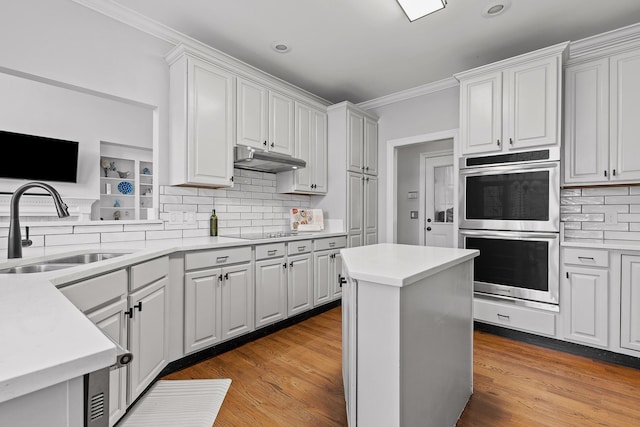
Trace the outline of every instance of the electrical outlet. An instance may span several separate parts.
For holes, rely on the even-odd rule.
[[[169,217],[169,225],[182,225],[183,223],[183,212],[170,212]]]
[[[184,215],[184,224],[189,225],[195,225],[196,223],[196,216],[195,212],[185,212]]]

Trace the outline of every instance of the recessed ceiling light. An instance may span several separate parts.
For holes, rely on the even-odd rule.
[[[289,51],[290,51],[290,47],[285,43],[283,42],[273,42],[271,46],[273,50],[279,53],[285,53]]]
[[[509,7],[511,3],[510,0],[501,0],[497,1],[493,1],[485,5],[482,10],[482,17],[494,17],[499,15],[505,12]]]

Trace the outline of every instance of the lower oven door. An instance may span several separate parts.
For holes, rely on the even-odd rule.
[[[559,233],[514,232],[481,230],[460,230],[460,247],[480,250],[480,255],[474,261],[474,291],[482,293],[553,304],[558,304],[559,286]]]

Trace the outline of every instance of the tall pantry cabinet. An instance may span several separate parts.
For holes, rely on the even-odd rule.
[[[327,211],[327,218],[345,218],[348,243],[348,247],[353,247],[378,243],[378,131],[377,118],[346,101],[328,108],[329,165],[329,179],[335,181],[335,187],[330,184],[331,188],[342,187],[344,191],[333,192],[323,199],[317,207]]]

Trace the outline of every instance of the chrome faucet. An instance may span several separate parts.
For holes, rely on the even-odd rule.
[[[58,192],[51,186],[47,184],[39,182],[30,182],[19,187],[14,193],[10,202],[10,221],[8,239],[8,258],[22,258],[22,242],[19,219],[19,201],[24,192],[31,188],[37,187],[45,189],[52,196],[59,218],[69,217],[68,207],[62,200]]]

